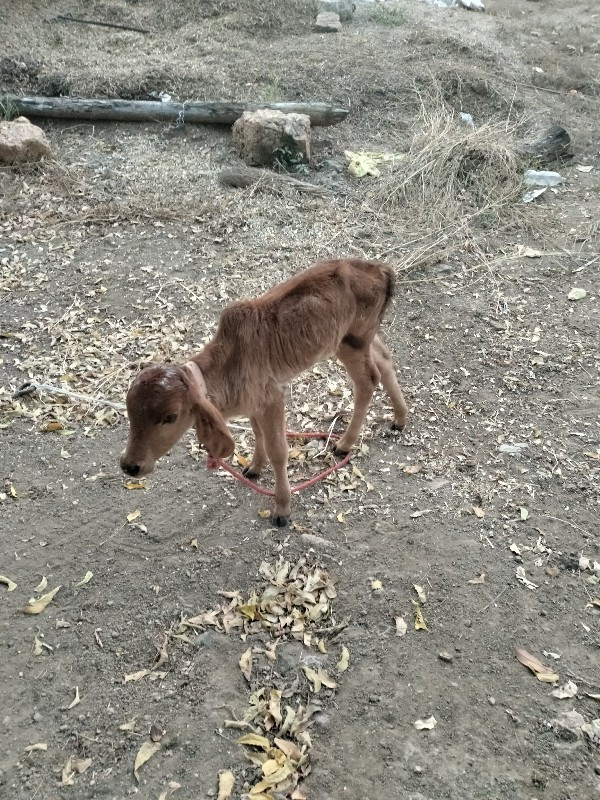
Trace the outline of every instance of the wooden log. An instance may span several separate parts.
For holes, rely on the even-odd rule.
[[[6,95],[0,102],[16,108],[21,115],[29,117],[46,117],[70,119],[133,121],[161,121],[210,124],[232,124],[246,111],[265,109],[277,110],[287,113],[308,114],[312,126],[325,126],[337,124],[345,119],[348,114],[348,109],[318,102],[312,103],[290,102],[270,103],[226,101],[202,101],[170,102],[111,99],[86,99],[66,97],[21,97]]]

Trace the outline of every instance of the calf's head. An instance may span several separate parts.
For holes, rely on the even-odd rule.
[[[121,467],[125,473],[134,477],[142,477],[152,472],[157,460],[168,452],[190,427],[195,427],[199,442],[213,456],[224,458],[232,454],[234,449],[234,442],[220,413],[207,397],[204,386],[199,382],[196,372],[185,365],[166,364],[151,367],[144,370],[135,378],[129,389],[126,400],[127,411],[130,425],[127,446],[120,460]]]

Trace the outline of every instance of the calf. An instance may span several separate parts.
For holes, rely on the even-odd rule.
[[[356,442],[376,385],[381,381],[394,411],[393,429],[403,429],[408,411],[387,349],[377,334],[382,318],[393,292],[395,274],[389,265],[357,259],[342,259],[320,262],[255,299],[236,302],[222,312],[215,337],[185,364],[163,364],[144,369],[133,381],[127,394],[127,409],[130,426],[128,441],[120,462],[124,473],[137,478],[149,474],[157,462],[193,425],[200,443],[211,455],[225,459],[234,452],[234,442],[224,421],[235,416],[248,416],[255,436],[255,450],[245,476],[255,479],[270,460],[275,476],[274,525],[286,526],[290,513],[291,494],[287,474],[287,447],[284,395],[291,380],[320,361],[336,355],[347,371],[354,384],[354,405],[350,424],[335,446],[337,455],[346,454]]]

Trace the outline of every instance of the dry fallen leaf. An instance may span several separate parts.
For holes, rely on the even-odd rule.
[[[62,770],[61,783],[64,785],[73,785],[76,773],[82,774],[91,766],[92,758],[82,759],[72,755],[67,761]]]
[[[158,800],[167,800],[168,797],[180,788],[181,788],[181,784],[175,781],[169,781],[168,788],[163,790],[159,796]]]
[[[250,647],[244,652],[239,661],[239,665],[242,672],[247,681],[250,681],[252,669],[252,648]]]
[[[50,592],[40,597],[36,600],[30,600],[28,605],[20,609],[23,613],[30,614],[38,614],[44,611],[48,604],[50,603],[61,587],[60,585]]]
[[[151,670],[145,669],[124,676],[124,683],[132,682],[136,682],[149,675]]]
[[[347,670],[349,665],[349,652],[346,646],[342,646],[341,652],[341,656],[336,666],[338,673],[341,673]]]
[[[25,747],[25,751],[29,753],[36,751],[47,751],[48,747],[47,743],[36,743]]]
[[[311,682],[313,690],[316,694],[320,692],[322,685],[332,689],[335,689],[337,685],[335,681],[329,677],[325,671],[320,667],[317,671],[303,664],[302,668],[308,680]]]
[[[266,751],[270,750],[271,746],[270,741],[266,737],[251,733],[252,734],[247,734],[237,739],[237,743],[244,745],[258,747]]]
[[[479,506],[475,506],[471,508],[474,514],[474,515],[481,519],[482,518],[484,518],[485,514],[485,513],[484,509]]]
[[[427,600],[427,596],[423,587],[419,585],[415,584],[413,586],[418,596],[421,603],[425,604]]]
[[[39,593],[40,592],[47,588],[48,583],[47,578],[43,576],[39,584],[35,587],[34,591]]]
[[[143,490],[147,489],[146,485],[138,481],[128,481],[123,484],[127,490]]]
[[[520,515],[520,519],[523,521],[527,520],[529,516],[529,510],[525,507],[521,506],[519,507]]]
[[[0,584],[3,584],[7,586],[7,591],[10,592],[15,591],[13,590],[17,588],[17,584],[7,577],[2,575],[0,575]]]
[[[423,468],[423,464],[417,463],[419,464],[410,465],[406,466],[403,470],[404,473],[410,475],[418,474]]]
[[[517,555],[521,555],[521,550],[516,543],[512,543],[509,548],[511,552],[515,553]]]
[[[537,678],[539,680],[546,683],[553,683],[559,680],[559,676],[535,657],[522,648],[516,648],[515,653],[518,660],[525,666],[532,671]]]
[[[587,292],[584,288],[574,288],[568,293],[567,298],[571,301],[577,301],[583,299],[587,296]]]
[[[568,682],[552,691],[551,695],[559,699],[569,699],[577,695],[578,689],[577,685],[573,681],[569,680]]]
[[[382,584],[380,580],[372,580],[371,585],[371,589],[374,591],[379,591],[383,588]]]
[[[87,571],[84,577],[78,582],[74,584],[75,587],[79,587],[84,585],[88,583],[92,578],[93,577],[93,573],[91,571]]]
[[[535,591],[538,587],[538,585],[529,580],[526,576],[524,567],[518,566],[516,572],[516,578],[528,588]]]
[[[161,749],[161,742],[154,742],[148,741],[141,746],[136,756],[133,769],[136,780],[139,784],[139,769],[155,754]]]
[[[486,573],[481,573],[480,575],[471,579],[466,582],[469,584],[479,585],[485,583],[486,575]]]
[[[140,517],[141,513],[139,509],[132,512],[127,515],[127,521],[130,523]]]
[[[269,518],[271,514],[271,512],[268,508],[264,510],[259,510],[258,512],[258,516],[264,519]]]
[[[586,693],[586,696],[590,698],[600,702],[600,693]]]
[[[434,716],[430,716],[427,720],[417,720],[413,723],[414,727],[418,730],[430,730],[436,727],[437,721]]]
[[[403,617],[399,616],[395,618],[396,632],[397,637],[401,637],[405,635],[407,631],[407,624],[403,618]]]
[[[125,731],[134,731],[137,719],[137,717],[134,717],[133,719],[128,722],[119,725],[119,729]]]
[[[423,630],[427,631],[429,630],[421,609],[419,605],[413,602],[414,606],[414,616],[415,614],[414,626],[415,630]]]
[[[235,777],[230,770],[219,772],[218,793],[217,800],[228,800],[234,787]]]
[[[77,705],[81,702],[81,700],[78,687],[76,685],[75,690],[75,696],[73,700],[67,708],[67,710],[71,709]]]

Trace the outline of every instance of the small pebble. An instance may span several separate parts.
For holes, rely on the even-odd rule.
[[[446,651],[440,651],[442,652],[438,653],[438,658],[443,661],[447,662],[451,662],[453,660],[454,656],[448,652]]]
[[[492,696],[491,695],[488,699],[489,704],[493,706],[496,704],[496,699]]]
[[[40,712],[39,711],[35,711],[35,712],[33,715],[33,721],[37,723],[41,721],[42,720],[42,716]]]
[[[369,695],[368,699],[370,703],[375,704],[379,703],[381,701],[381,697],[378,695]]]
[[[413,772],[416,774],[420,774],[423,772],[423,768],[421,766],[417,765],[416,764],[413,768]]]

